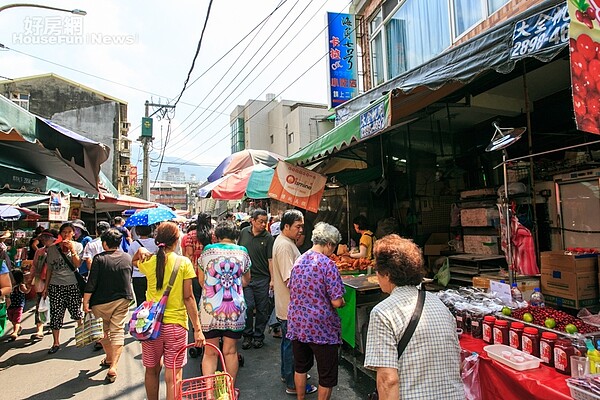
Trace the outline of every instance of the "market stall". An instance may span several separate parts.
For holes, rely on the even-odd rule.
[[[381,301],[384,297],[378,283],[377,277],[373,275],[367,276],[360,276],[344,275],[343,281],[346,291],[344,298],[346,302],[346,306],[337,310],[339,314],[342,322],[342,340],[352,348],[364,354],[369,314],[374,305]]]
[[[469,335],[463,335],[460,340],[460,345],[462,349],[478,353],[480,358],[478,371],[482,400],[490,399],[529,399],[552,400],[571,399],[564,375],[557,372],[553,368],[543,365],[534,370],[518,371],[497,361],[490,358],[484,350],[486,344],[480,339],[475,339]]]
[[[467,387],[481,393],[480,399],[502,398],[507,399],[570,399],[573,390],[570,385],[579,384],[581,388],[575,389],[590,394],[593,386],[587,376],[600,372],[600,353],[597,348],[600,337],[600,316],[589,312],[580,312],[577,316],[546,305],[537,287],[529,302],[524,301],[516,285],[512,291],[508,285],[493,281],[490,290],[480,290],[473,288],[463,287],[456,290],[450,289],[437,293],[456,318],[457,328],[461,348],[469,353],[477,353],[479,359],[474,370],[470,370],[470,377],[463,376]],[[596,397],[574,397],[590,399]]]

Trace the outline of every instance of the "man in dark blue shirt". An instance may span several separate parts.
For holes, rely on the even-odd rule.
[[[251,261],[251,281],[244,289],[244,296],[247,306],[246,327],[243,332],[242,348],[247,350],[251,347],[262,348],[264,341],[264,333],[269,317],[269,292],[273,289],[272,274],[272,251],[274,239],[266,229],[268,219],[267,212],[261,209],[257,209],[251,214],[250,225],[241,230],[238,244],[245,247],[248,251]]]

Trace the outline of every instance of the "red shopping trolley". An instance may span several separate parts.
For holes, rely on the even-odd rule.
[[[174,387],[175,392],[174,399],[177,400],[236,400],[234,384],[232,376],[227,372],[223,355],[219,347],[215,346],[210,343],[206,343],[205,346],[210,346],[218,353],[221,363],[223,371],[218,373],[185,379],[178,382],[176,378],[175,368],[173,368],[173,378],[176,383]],[[191,347],[195,347],[194,342],[181,348],[176,355],[175,360],[184,352]]]

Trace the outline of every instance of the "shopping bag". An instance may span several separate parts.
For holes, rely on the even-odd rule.
[[[465,357],[461,354],[463,358],[461,369],[461,377],[463,382],[466,400],[481,400],[481,391],[479,375],[479,356],[477,353],[473,353]]]
[[[50,302],[48,296],[41,298],[38,307],[38,316],[39,320],[43,323],[47,323],[50,319]]]
[[[0,303],[0,338],[4,334],[6,326],[7,318],[7,307],[5,302],[1,302],[3,303]]]
[[[437,279],[438,283],[439,284],[445,287],[447,286],[451,278],[450,272],[449,259],[450,258],[446,257],[442,266],[434,277],[433,279]]]
[[[96,342],[100,340],[104,337],[103,330],[103,322],[101,318],[97,318],[91,313],[86,313],[83,320],[83,323],[75,328],[75,333],[76,347],[83,347]]]
[[[163,296],[159,302],[145,301],[138,307],[134,311],[129,322],[129,333],[136,339],[141,341],[148,340],[152,340],[158,338],[160,334],[160,328],[162,324],[162,319],[168,296],[163,295]]]

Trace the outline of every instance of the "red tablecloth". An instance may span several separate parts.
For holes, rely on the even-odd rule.
[[[479,371],[482,399],[501,399],[505,400],[512,399],[518,400],[527,399],[554,400],[571,400],[570,391],[566,384],[567,376],[557,372],[552,368],[542,365],[537,369],[518,371],[511,368],[488,357],[483,348],[486,344],[482,340],[473,338],[469,335],[463,335],[460,340],[461,347],[466,350],[480,354]]]

